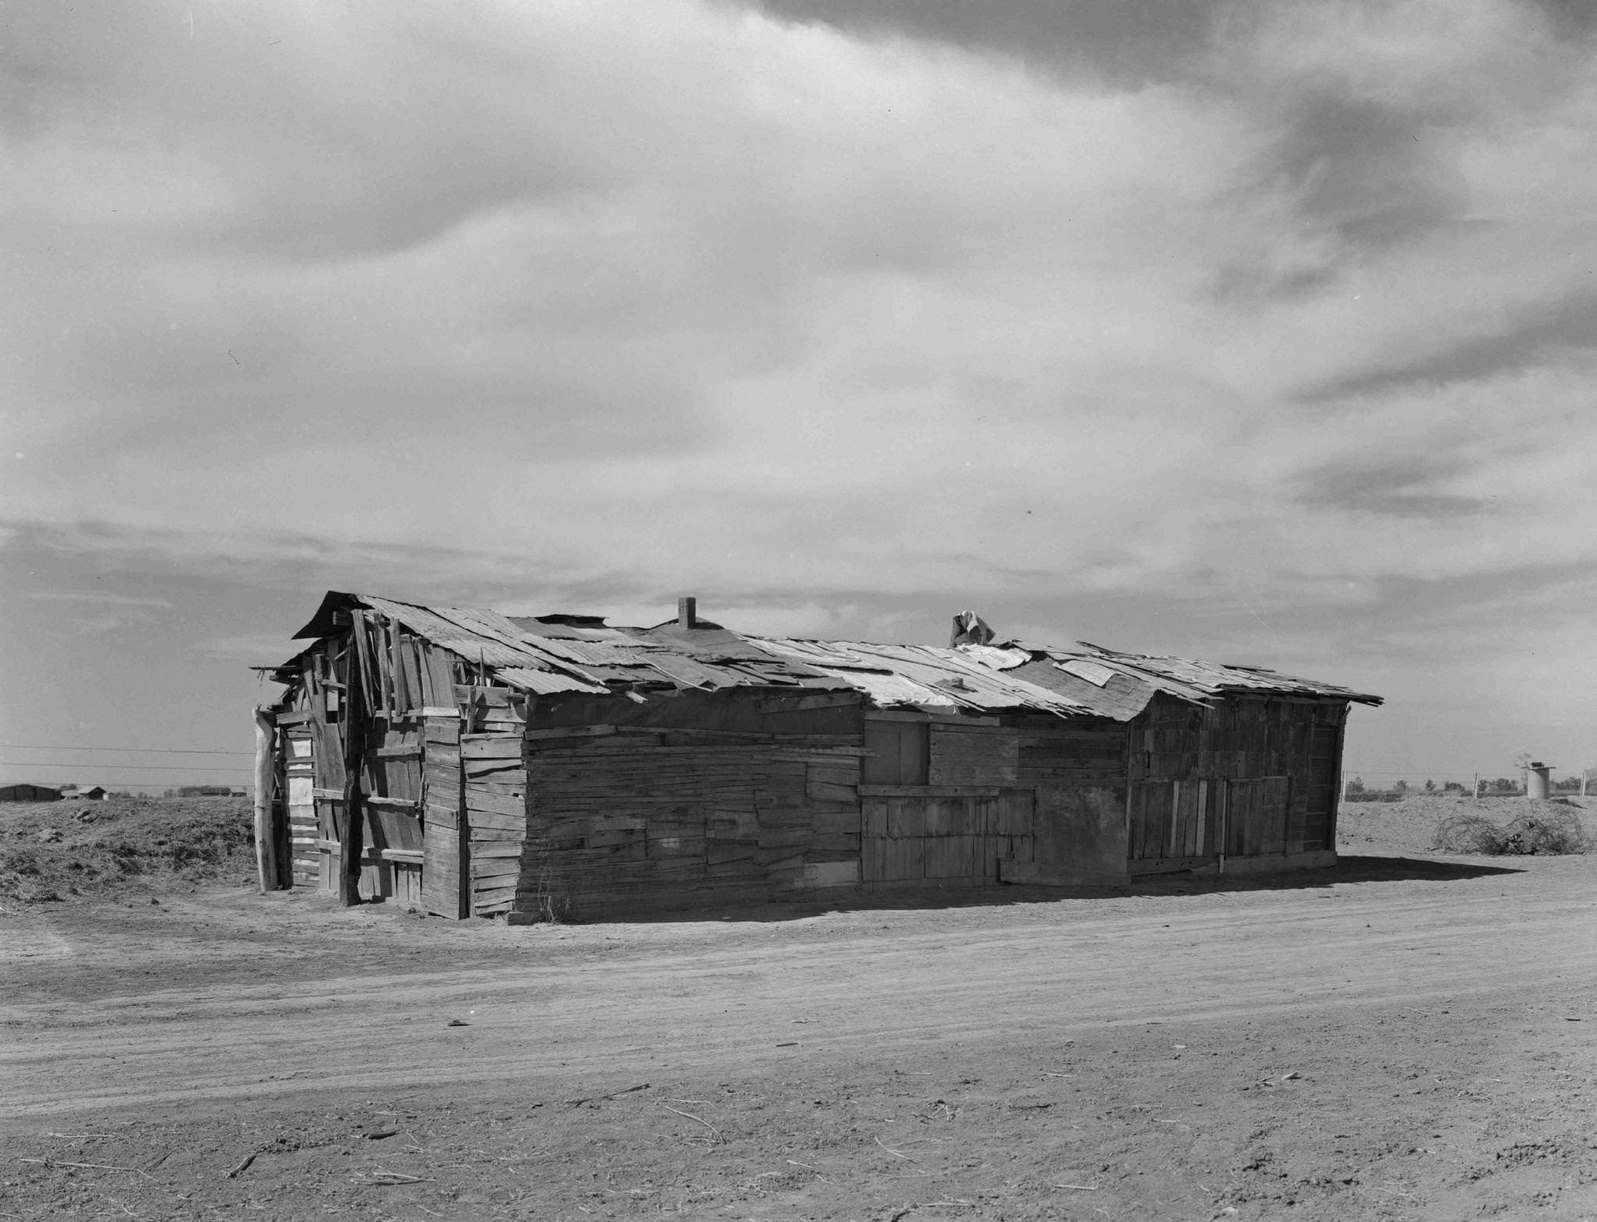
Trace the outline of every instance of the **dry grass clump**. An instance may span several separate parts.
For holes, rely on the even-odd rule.
[[[1477,855],[1548,855],[1585,853],[1589,846],[1589,841],[1574,811],[1543,811],[1516,816],[1508,824],[1500,826],[1477,814],[1459,814],[1446,818],[1438,825],[1432,847],[1437,851]]]

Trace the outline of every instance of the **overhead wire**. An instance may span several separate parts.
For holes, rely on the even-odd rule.
[[[173,772],[191,772],[195,771],[222,772],[236,774],[249,770],[243,765],[231,767],[217,766],[196,766],[176,764],[156,765],[145,765],[114,763],[97,763],[50,761],[0,761],[0,767],[29,768],[37,771],[50,770],[110,769]]]
[[[144,754],[184,754],[209,755],[250,756],[253,752],[209,749],[181,749],[158,747],[117,747],[74,744],[70,745],[16,744],[0,743],[0,749],[9,750],[90,751]]]

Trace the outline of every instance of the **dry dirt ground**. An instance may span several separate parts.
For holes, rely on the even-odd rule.
[[[50,902],[0,901],[0,1218],[522,1218],[931,1219],[1597,1219],[1597,857],[1449,858],[1420,851],[1436,815],[1409,802],[1403,809],[1344,807],[1345,863],[1318,875],[1248,881],[1170,879],[1117,896],[1010,889],[946,906],[777,906],[672,922],[524,928],[425,919],[382,905],[343,911],[305,892],[259,896],[237,878],[205,885],[175,875]]]

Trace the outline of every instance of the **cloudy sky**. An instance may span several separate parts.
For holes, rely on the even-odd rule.
[[[11,5],[0,18],[0,777],[162,781],[177,762],[241,771],[248,757],[169,757],[156,750],[248,751],[251,703],[271,695],[245,667],[279,660],[326,588],[656,623],[688,592],[711,618],[743,629],[943,642],[951,612],[975,607],[1003,634],[1272,665],[1385,694],[1387,708],[1355,711],[1346,764],[1369,778],[1507,772],[1523,750],[1572,770],[1597,763],[1597,410],[1597,32],[1587,0],[745,0],[548,0],[417,4],[192,2]],[[41,744],[140,749],[93,755],[36,751]]]

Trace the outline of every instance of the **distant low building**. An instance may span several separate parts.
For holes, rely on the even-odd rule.
[[[108,799],[109,793],[103,786],[95,785],[81,788],[70,788],[62,791],[61,795],[62,799],[77,800],[102,801]]]
[[[12,783],[0,786],[0,801],[35,802],[58,801],[63,797],[61,789],[29,783]]]

